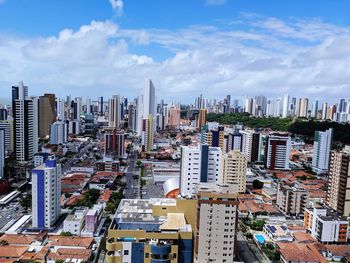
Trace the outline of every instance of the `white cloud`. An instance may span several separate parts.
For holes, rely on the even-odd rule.
[[[112,7],[117,13],[119,15],[121,15],[122,14],[124,5],[123,0],[109,0],[110,3]]]
[[[271,97],[281,96],[284,92],[288,92],[293,96],[306,96],[331,100],[341,97],[348,97],[350,89],[350,29],[325,23],[315,20],[309,22],[300,20],[286,21],[261,17],[258,24],[254,24],[250,19],[242,19],[249,26],[247,30],[228,29],[222,30],[213,26],[195,26],[177,30],[142,29],[138,30],[124,29],[110,21],[93,21],[88,25],[81,26],[79,30],[64,29],[55,36],[44,38],[27,38],[10,35],[0,35],[0,86],[10,97],[10,86],[23,79],[29,86],[31,94],[39,95],[45,92],[54,92],[61,97],[67,94],[93,97],[120,94],[131,98],[141,92],[146,78],[154,79],[159,97],[192,102],[194,96],[202,93],[208,96],[222,97],[229,93],[235,98],[247,95],[264,94]],[[167,50],[169,54],[165,60],[156,56],[159,48]],[[138,50],[137,54],[129,50]]]
[[[222,5],[226,3],[226,0],[206,0],[206,4],[209,5]]]

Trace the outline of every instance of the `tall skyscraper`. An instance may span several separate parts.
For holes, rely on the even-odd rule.
[[[289,114],[289,95],[287,94],[284,95],[283,105],[283,109],[282,116],[283,118],[287,118]]]
[[[230,184],[237,184],[238,186],[238,192],[243,193],[247,192],[246,191],[246,187],[247,165],[247,157],[238,151],[231,151],[228,153],[223,155],[223,171],[222,182],[219,182],[225,185]]]
[[[59,217],[61,213],[61,206],[60,202],[61,192],[61,165],[56,163],[56,161],[53,156],[53,158],[46,160],[46,162],[32,170],[32,224],[34,228],[46,229],[52,227]]]
[[[195,191],[195,185],[201,182],[217,182],[221,181],[222,171],[222,152],[220,148],[216,147],[210,147],[207,145],[202,145],[199,147],[181,147],[181,157],[180,180],[180,193],[186,196],[190,196],[194,195]]]
[[[308,98],[302,98],[300,104],[299,118],[300,117],[308,117],[308,112],[309,102]]]
[[[201,183],[196,187],[197,211],[197,221],[195,233],[195,262],[234,262],[236,255],[236,240],[237,218],[237,207],[239,203],[237,197],[237,185],[217,185],[214,183]]]
[[[6,121],[8,117],[8,111],[5,109],[0,109],[0,121]]]
[[[242,152],[247,158],[248,162],[254,162],[259,161],[260,143],[260,133],[249,130],[242,130],[241,129],[240,134],[242,134]]]
[[[98,112],[99,116],[103,116],[104,114],[104,106],[103,97],[98,97]]]
[[[207,110],[205,109],[200,109],[198,115],[197,124],[197,128],[200,130],[206,123],[206,118]]]
[[[148,152],[152,150],[153,148],[154,135],[156,131],[156,103],[155,88],[152,81],[148,80],[146,84],[143,96],[143,106],[141,130],[142,132],[142,150]]]
[[[4,178],[4,172],[5,154],[5,130],[0,128],[0,180]]]
[[[326,120],[327,119],[327,115],[328,107],[327,103],[323,103],[322,108],[322,120]]]
[[[114,95],[109,101],[109,108],[108,119],[109,127],[112,128],[120,128],[121,124],[121,111],[120,96],[118,95]]]
[[[51,144],[63,144],[67,143],[68,139],[68,126],[66,122],[67,121],[58,121],[50,125],[50,140]]]
[[[288,170],[289,168],[289,160],[291,148],[291,138],[286,134],[272,134],[267,137],[266,158],[266,160],[265,165],[267,169],[272,170]]]
[[[318,118],[318,100],[317,100],[313,102],[312,106],[311,117],[314,118]]]
[[[0,129],[3,129],[5,134],[5,150],[6,154],[9,154],[13,152],[14,150],[14,132],[13,121],[7,120],[9,121],[0,121]]]
[[[350,181],[350,148],[348,145],[344,150],[340,151],[332,151],[329,169],[328,185],[327,198],[327,205],[329,206],[344,216],[350,217],[350,193],[349,189]]]
[[[38,112],[39,118],[39,137],[44,137],[50,134],[50,125],[55,122],[56,118],[55,94],[44,94],[44,96],[40,96],[39,99],[39,108]]]
[[[12,86],[12,105],[14,124],[14,145],[16,157],[17,161],[27,161],[32,160],[36,151],[38,142],[38,135],[37,122],[35,122],[37,118],[37,105],[35,105],[37,100],[28,98],[28,87],[24,85],[21,81],[18,86]]]
[[[314,141],[313,154],[312,165],[315,169],[317,173],[324,173],[328,172],[330,155],[331,151],[332,144],[333,138],[333,129],[331,128],[327,130],[323,132],[324,131],[315,131]]]

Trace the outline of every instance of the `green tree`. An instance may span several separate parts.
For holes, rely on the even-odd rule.
[[[60,235],[63,236],[68,237],[72,236],[72,233],[70,232],[66,232],[62,231]]]
[[[31,194],[27,194],[26,197],[22,198],[20,201],[20,205],[22,206],[24,210],[28,210],[28,208],[30,208],[32,204],[32,196]]]
[[[264,185],[264,183],[258,180],[254,180],[253,183],[254,190],[255,189],[262,189]]]

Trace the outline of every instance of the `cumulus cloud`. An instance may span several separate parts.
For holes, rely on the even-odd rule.
[[[289,21],[260,17],[258,24],[249,18],[241,19],[247,29],[241,29],[225,27],[225,30],[214,26],[194,26],[177,30],[151,29],[125,29],[110,21],[93,21],[77,30],[64,29],[55,36],[40,38],[29,38],[0,34],[0,86],[10,97],[10,86],[21,80],[29,85],[30,93],[38,95],[49,91],[61,96],[68,94],[93,97],[119,94],[132,98],[142,91],[145,79],[152,78],[155,83],[158,96],[169,100],[174,99],[191,103],[194,97],[201,93],[209,97],[222,97],[230,93],[235,99],[247,95],[265,94],[270,97],[280,97],[286,92],[293,96],[307,96],[320,99],[334,100],[340,97],[347,97],[350,90],[350,29],[325,23],[316,20],[308,21],[297,20]],[[160,59],[156,56],[158,48],[166,50],[169,55],[164,59]]]
[[[109,0],[110,3],[112,7],[117,13],[119,15],[121,15],[123,11],[123,7],[124,5],[123,0]]]

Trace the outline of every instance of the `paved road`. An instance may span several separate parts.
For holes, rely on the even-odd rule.
[[[130,199],[139,198],[140,195],[139,190],[139,179],[134,179],[134,175],[138,175],[139,177],[139,173],[135,167],[136,159],[137,161],[137,156],[136,152],[131,152],[129,156],[128,157],[127,164],[128,162],[127,170],[125,173],[125,178],[126,186],[124,192],[124,194],[125,198]]]
[[[89,143],[75,155],[76,156],[68,160],[68,162],[64,165],[63,165],[62,169],[62,173],[66,173],[65,172],[70,169],[69,168],[73,166],[74,162],[75,161],[80,158],[85,154],[93,147],[92,144],[93,143]]]

